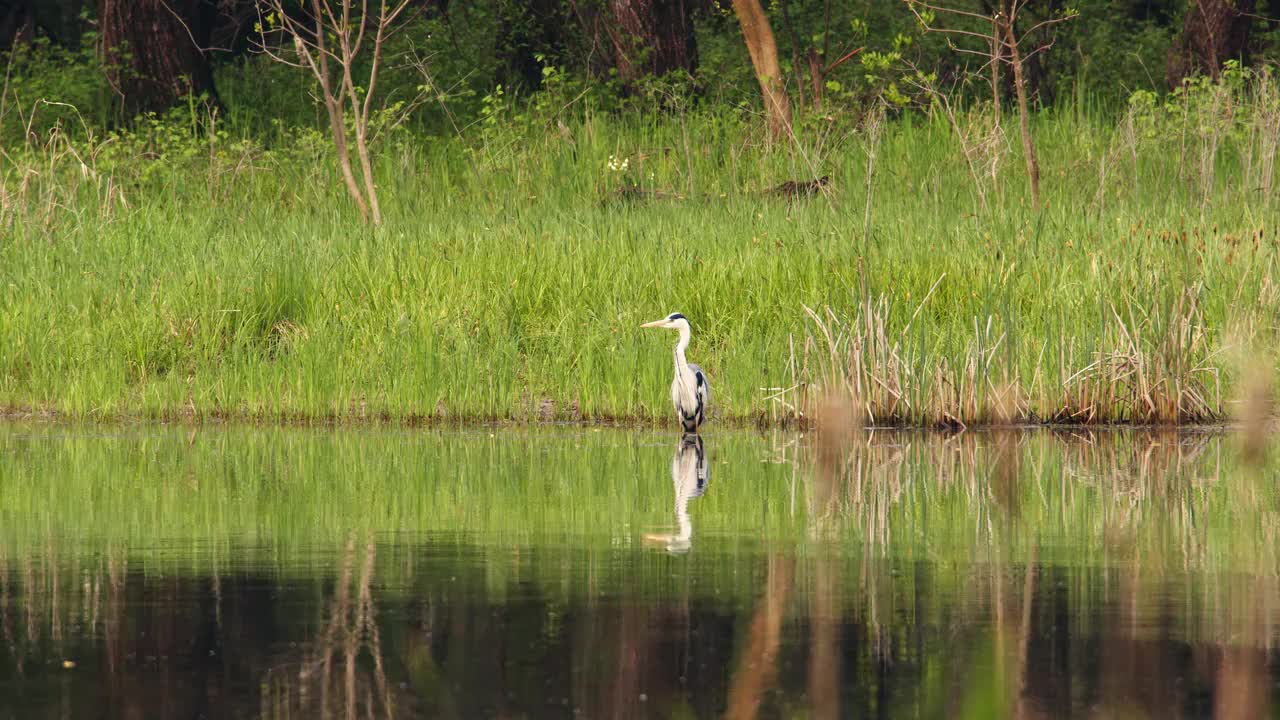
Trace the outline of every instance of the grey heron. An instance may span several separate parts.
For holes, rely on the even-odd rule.
[[[674,329],[679,331],[679,338],[674,351],[674,377],[671,388],[672,401],[685,433],[697,434],[705,419],[710,397],[709,385],[703,371],[698,365],[687,363],[685,351],[689,344],[691,335],[691,327],[687,319],[680,313],[674,313],[662,319],[646,323],[640,327]]]

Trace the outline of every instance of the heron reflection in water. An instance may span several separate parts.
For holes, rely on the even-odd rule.
[[[693,529],[688,509],[689,500],[704,495],[709,482],[709,469],[702,437],[695,435],[685,435],[677,442],[671,464],[671,475],[675,500],[674,507],[678,530],[677,534],[649,534],[645,536],[646,542],[664,545],[669,553],[686,553],[690,549]]]

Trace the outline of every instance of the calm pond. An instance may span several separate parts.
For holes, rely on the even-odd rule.
[[[835,449],[792,434],[709,432],[700,447],[670,433],[580,429],[447,432],[37,425],[0,424],[0,718],[371,718],[884,717],[888,718],[1189,717],[1252,718],[1275,715],[1280,693],[1280,553],[1275,461],[1246,463],[1233,436],[1170,433],[874,434]]]

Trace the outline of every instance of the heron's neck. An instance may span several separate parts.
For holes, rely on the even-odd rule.
[[[691,519],[686,507],[677,507],[676,515],[679,532],[678,539],[686,541],[691,538],[693,530]]]
[[[687,540],[691,537],[693,529],[690,514],[688,510],[688,506],[690,498],[688,494],[682,493],[677,489],[675,505],[675,513],[677,524],[679,531],[677,538],[681,540]]]
[[[689,344],[690,340],[690,331],[688,327],[679,327],[679,339],[674,351],[675,370],[679,374],[683,374],[688,368],[685,351]]]

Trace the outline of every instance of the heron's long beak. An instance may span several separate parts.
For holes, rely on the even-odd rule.
[[[665,318],[663,319],[657,320],[650,322],[645,323],[640,326],[643,328],[647,328],[664,327],[666,322],[667,322]]]

